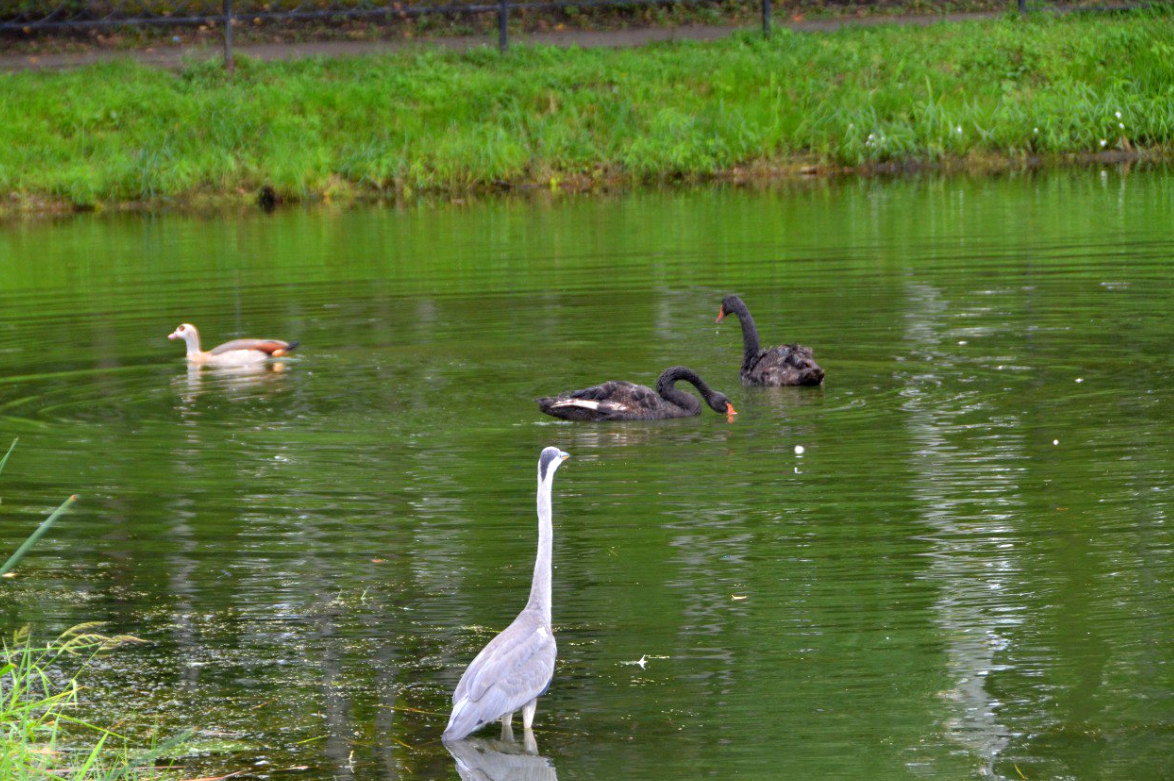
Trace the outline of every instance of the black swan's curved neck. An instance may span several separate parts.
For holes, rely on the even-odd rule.
[[[658,395],[676,405],[686,409],[699,411],[700,405],[696,398],[689,394],[675,388],[674,383],[679,380],[684,380],[695,386],[711,408],[718,412],[723,413],[727,411],[724,404],[720,404],[714,399],[721,394],[712,389],[691,369],[681,366],[675,366],[667,369],[658,377],[656,388]]]
[[[736,315],[741,323],[744,345],[744,366],[748,367],[754,363],[760,353],[760,343],[757,329],[754,320],[743,301],[738,296],[728,296],[723,303],[723,310],[727,315],[732,314]]]

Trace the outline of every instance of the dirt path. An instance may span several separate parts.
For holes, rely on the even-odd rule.
[[[0,53],[0,70],[30,70],[67,68],[126,58],[162,67],[178,67],[184,60],[220,58],[224,52],[219,46],[178,44],[173,46],[158,45],[139,50],[121,50],[93,49],[86,51],[36,55]],[[440,47],[462,50],[483,46],[496,46],[496,38],[467,36],[429,38],[410,41],[335,41],[241,45],[234,47],[235,54],[262,60],[295,59],[309,57],[343,57],[424,47]],[[723,26],[685,26],[670,28],[650,28],[608,31],[569,30],[562,32],[519,34],[510,36],[510,45],[534,45],[623,48],[670,40],[712,40],[726,37],[742,28]],[[964,21],[993,18],[999,14],[987,13],[903,16],[788,22],[776,21],[776,27],[809,32],[834,30],[844,26],[872,26],[890,24],[925,26],[945,21]]]

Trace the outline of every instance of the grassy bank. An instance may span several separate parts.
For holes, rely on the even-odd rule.
[[[0,94],[0,187],[9,210],[54,203],[76,206],[225,196],[251,199],[266,185],[285,200],[400,195],[423,191],[449,193],[527,184],[565,188],[678,179],[698,180],[749,171],[765,175],[900,163],[988,162],[1122,150],[1166,157],[1174,147],[1174,16],[1138,12],[1121,15],[1009,18],[984,22],[840,30],[824,34],[777,33],[769,42],[749,33],[716,43],[675,43],[634,50],[515,49],[503,57],[488,49],[462,53],[433,50],[344,60],[272,63],[242,62],[232,80],[215,63],[195,63],[177,73],[122,62],[65,72],[4,74]]]

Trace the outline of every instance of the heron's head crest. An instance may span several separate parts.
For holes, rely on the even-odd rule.
[[[570,457],[571,455],[553,446],[544,449],[540,456],[538,472],[540,481],[545,481],[562,462],[564,460]]]

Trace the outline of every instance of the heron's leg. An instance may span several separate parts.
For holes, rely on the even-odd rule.
[[[512,721],[515,711],[509,711],[501,716],[500,721],[502,725],[503,735],[508,729],[512,733]]]
[[[531,730],[537,706],[537,698],[536,698],[523,706],[523,714],[524,730]]]

